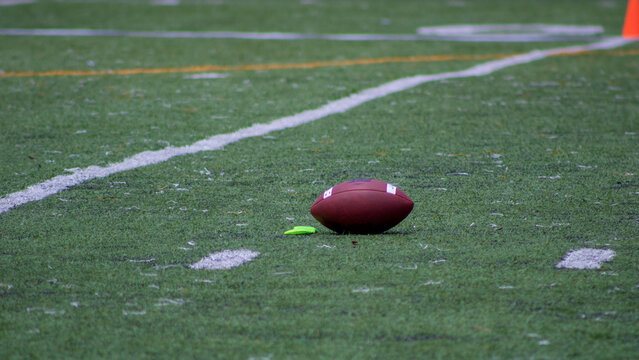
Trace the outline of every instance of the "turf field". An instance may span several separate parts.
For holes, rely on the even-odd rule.
[[[639,356],[639,43],[630,41],[598,50],[566,51],[473,75],[445,76],[386,93],[375,90],[393,81],[421,75],[453,74],[541,50],[587,46],[621,34],[627,1],[383,0],[40,1],[14,5],[0,0],[0,180],[0,292],[0,358],[389,359],[633,359]],[[381,235],[336,235],[316,222],[308,211],[315,198],[336,183],[359,178],[373,178],[395,184],[412,198],[416,207],[405,221]],[[422,27],[463,24],[546,24],[602,27],[603,33],[555,41],[398,40]],[[227,270],[194,270],[190,266],[213,252],[244,249],[259,253],[252,261]],[[594,269],[559,269],[555,267],[572,249],[614,250],[615,257]],[[105,176],[93,176],[40,199],[33,185],[53,183],[129,163],[145,154],[141,165]],[[337,109],[310,121],[238,138],[250,126],[301,117],[311,109]],[[154,162],[148,159],[223,134],[216,150],[196,151]],[[302,34],[299,40],[275,40],[221,36],[221,32]],[[387,40],[332,40],[317,34],[391,35]],[[39,30],[85,30],[84,35],[17,35],[10,32]],[[283,236],[294,225],[313,225],[321,231],[309,236]],[[368,101],[339,110],[363,93],[377,94]],[[89,31],[116,31],[107,36]]]

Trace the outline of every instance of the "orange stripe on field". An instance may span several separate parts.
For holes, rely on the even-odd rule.
[[[473,61],[505,58],[517,54],[496,54],[462,55],[435,55],[400,57],[368,58],[350,60],[328,61],[301,63],[232,65],[206,65],[170,68],[142,68],[111,70],[55,70],[38,72],[32,71],[0,73],[0,78],[27,77],[77,76],[137,75],[146,74],[192,73],[219,71],[255,71],[297,69],[311,69],[325,67],[331,67],[399,63],[413,63],[447,61]],[[599,54],[620,56],[631,55],[639,55],[639,50],[616,50],[614,51],[588,51],[576,53],[560,54],[555,56],[569,56]]]
[[[619,50],[597,51],[586,51],[567,53],[563,53],[552,56],[569,56],[592,55],[599,55],[622,56],[626,56],[639,55],[639,49],[635,50]]]
[[[402,57],[370,58],[347,60],[300,63],[266,64],[232,65],[208,65],[168,68],[146,68],[111,70],[57,70],[38,72],[33,71],[0,73],[0,77],[39,77],[62,76],[97,76],[120,75],[157,74],[180,73],[189,73],[219,71],[256,71],[290,69],[311,69],[315,68],[378,64],[397,63],[409,63],[443,61],[466,60],[478,60],[502,58],[509,56],[508,54],[490,54],[486,55],[439,55]]]

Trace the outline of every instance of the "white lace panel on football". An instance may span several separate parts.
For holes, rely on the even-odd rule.
[[[332,187],[330,188],[324,192],[323,197],[323,199],[325,199],[331,196],[332,194],[333,187],[332,189]]]

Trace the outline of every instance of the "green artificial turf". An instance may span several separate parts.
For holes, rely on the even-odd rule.
[[[637,43],[610,52],[556,57],[505,69],[488,76],[428,83],[298,127],[236,142],[218,151],[204,152],[86,182],[37,202],[22,205],[0,215],[0,358],[72,358],[367,359],[371,358],[512,359],[629,359],[639,357],[639,93]],[[146,150],[187,145],[207,137],[298,113],[398,78],[466,69],[480,61],[452,61],[251,72],[233,71],[226,79],[188,80],[181,74],[75,77],[0,78],[0,197],[64,173],[66,169],[110,164]],[[0,28],[25,27],[326,32],[408,32],[431,23],[566,23],[603,26],[617,34],[626,3],[553,1],[544,6],[522,2],[465,2],[466,8],[439,2],[317,2],[316,6],[290,2],[236,2],[216,6],[193,2],[175,7],[157,7],[140,1],[85,4],[48,2],[1,9]],[[106,38],[3,37],[0,43],[0,63],[3,71],[158,68],[211,64],[225,65],[305,62],[418,55],[523,53],[533,49],[568,46],[562,43],[521,44],[418,42],[343,43],[323,41],[283,42]],[[358,178],[374,178],[395,184],[412,198],[416,206],[405,222],[381,235],[337,235],[315,222],[308,210],[318,195],[336,183]],[[261,252],[253,262],[229,270],[195,271],[188,266],[215,251],[243,248]],[[554,269],[569,250],[583,248],[613,249],[617,256],[598,270]],[[318,226],[318,234],[291,237],[282,234],[296,225]],[[326,14],[333,22],[324,22],[312,12]],[[378,21],[390,17],[388,30]]]

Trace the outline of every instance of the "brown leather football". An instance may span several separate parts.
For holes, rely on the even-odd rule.
[[[336,185],[326,191],[318,197],[311,207],[311,215],[323,225],[330,229],[339,233],[370,234],[381,233],[395,226],[407,217],[412,210],[414,205],[412,200],[401,190],[395,186],[378,180],[368,179],[357,179]]]

